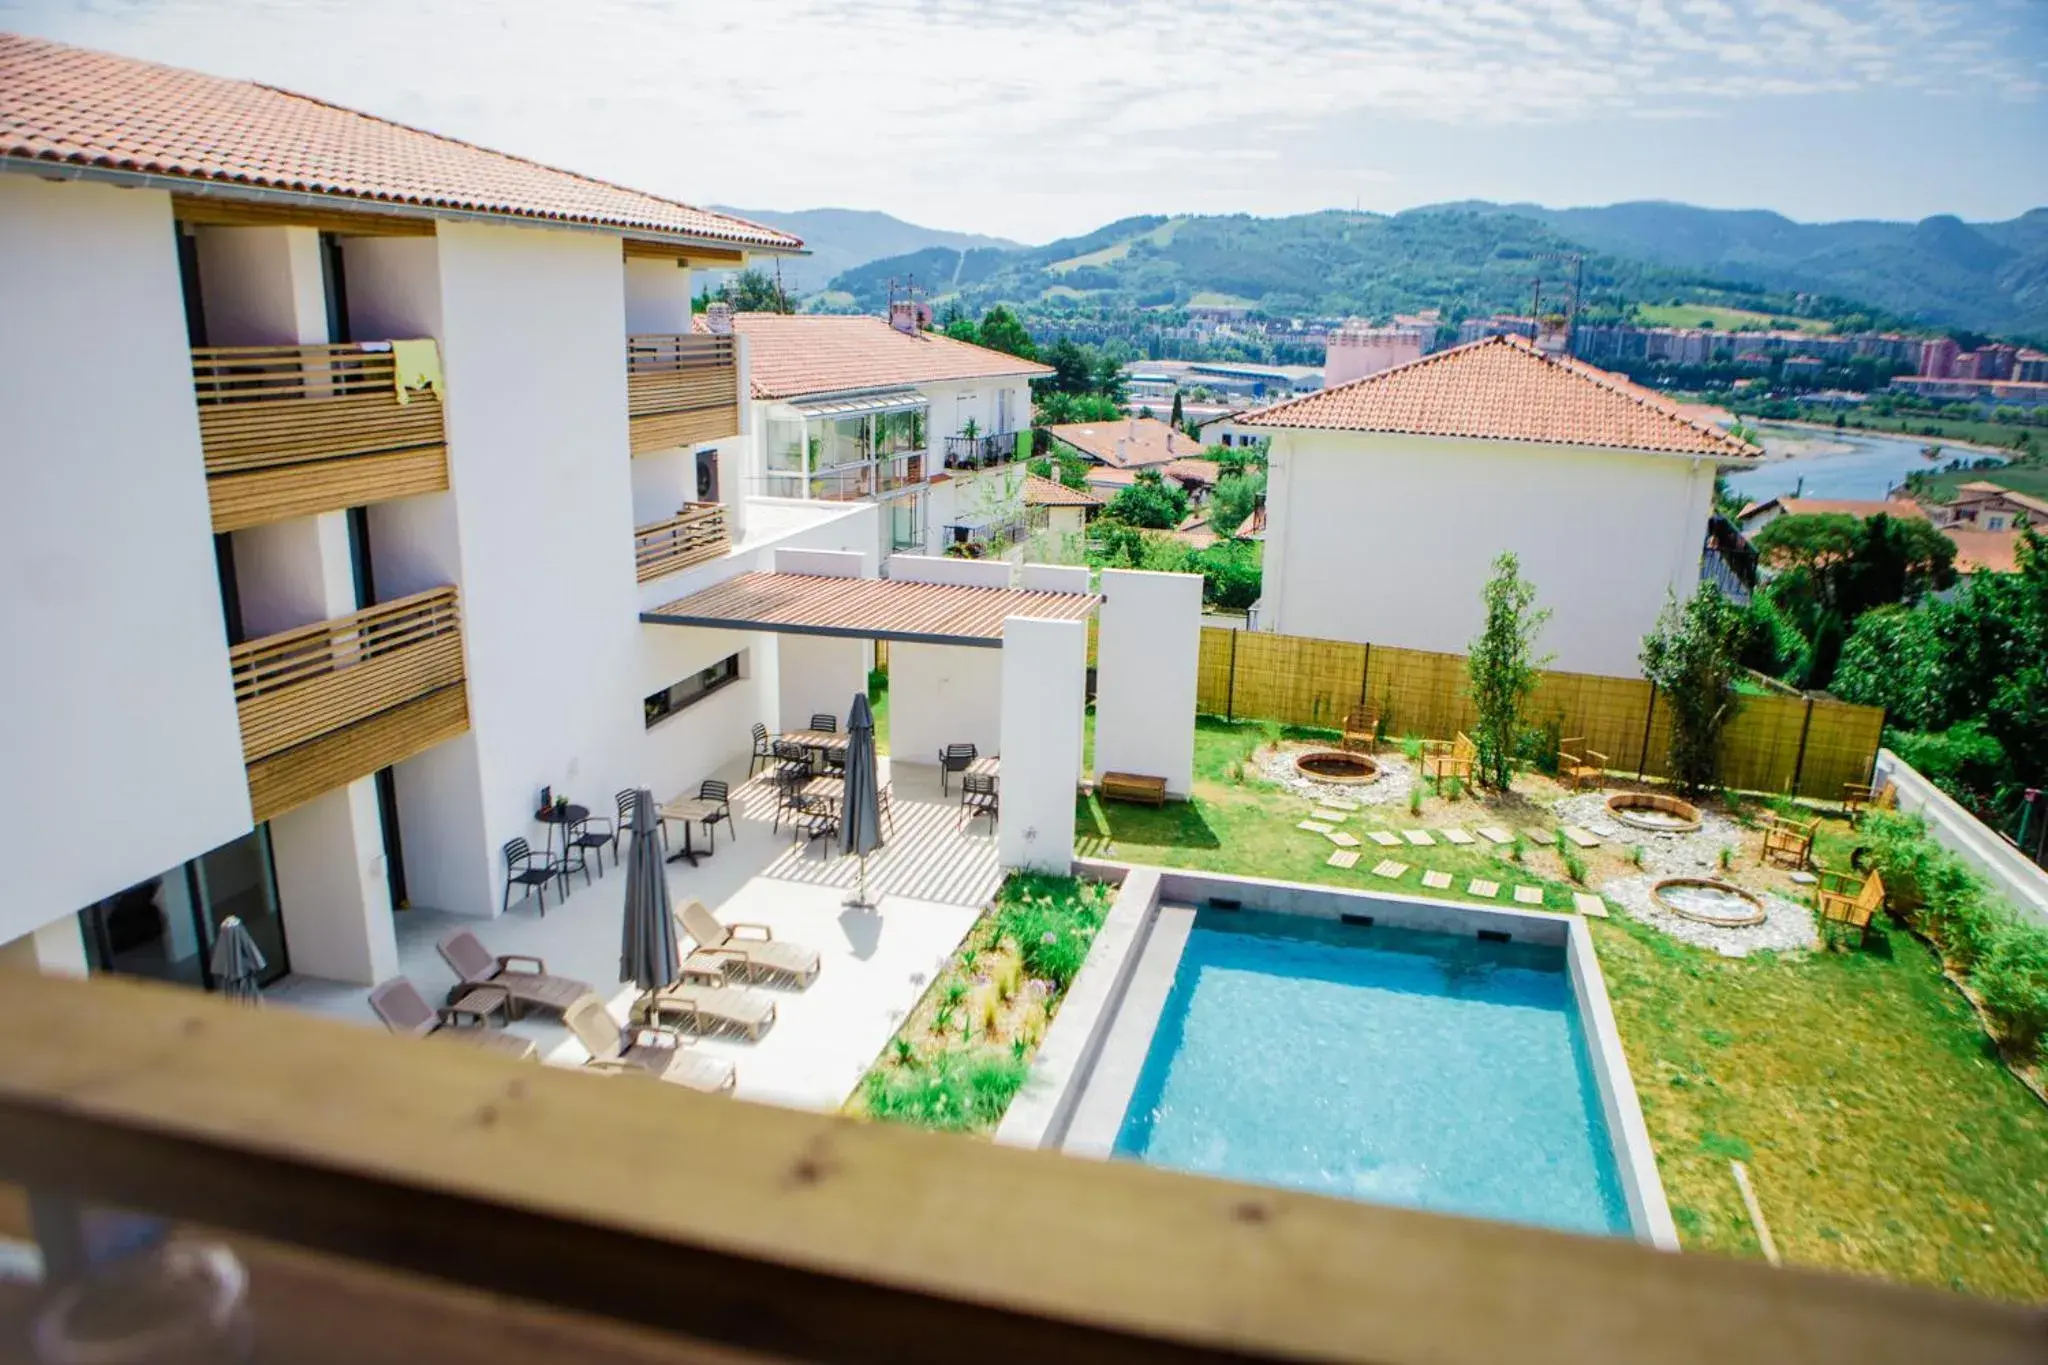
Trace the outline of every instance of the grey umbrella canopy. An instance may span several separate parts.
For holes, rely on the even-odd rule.
[[[220,992],[227,997],[254,1003],[261,1000],[259,979],[268,962],[239,917],[230,915],[219,923],[210,959],[210,969]]]
[[[642,788],[635,792],[630,825],[631,841],[628,848],[620,981],[632,981],[645,993],[673,984],[679,974],[680,958],[669,890],[660,846],[658,822],[651,792]]]
[[[883,845],[879,814],[879,791],[873,714],[866,694],[857,694],[849,711],[848,734],[840,817],[841,851],[861,858],[859,890],[849,906],[872,909],[865,890],[865,857]]]

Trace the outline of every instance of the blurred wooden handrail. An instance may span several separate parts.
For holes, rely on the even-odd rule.
[[[2048,1327],[2039,1312],[1930,1291],[1272,1190],[694,1095],[659,1083],[608,1079],[404,1039],[276,1008],[258,1011],[178,988],[128,981],[9,977],[0,1005],[0,1179],[185,1220],[725,1349],[783,1359],[896,1362],[1265,1359],[1395,1362],[1800,1362],[2039,1361]],[[502,1353],[508,1365],[543,1358],[539,1346]]]

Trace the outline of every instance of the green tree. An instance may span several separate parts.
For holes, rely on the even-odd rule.
[[[1168,530],[1178,527],[1187,515],[1187,493],[1176,483],[1166,481],[1157,469],[1140,470],[1133,483],[1118,492],[1105,510],[1105,515],[1131,526],[1148,529]]]
[[[1037,395],[1033,421],[1035,426],[1054,426],[1090,422],[1112,422],[1123,416],[1122,410],[1112,401],[1098,394],[1069,392],[1051,389]]]
[[[759,269],[749,268],[740,271],[720,288],[717,297],[728,304],[734,312],[759,312],[789,314],[796,310],[777,278]]]
[[[980,344],[980,333],[974,322],[967,317],[955,317],[943,323],[940,329],[942,334],[952,339],[972,344]]]
[[[1029,360],[1036,360],[1039,354],[1031,336],[1014,314],[1008,308],[998,305],[991,308],[984,314],[979,327],[978,343],[988,348]]]
[[[1238,529],[1252,513],[1266,492],[1266,476],[1263,470],[1220,476],[1209,502],[1209,523],[1219,536],[1234,538]]]
[[[1520,576],[1518,558],[1512,551],[1503,553],[1494,561],[1493,574],[1482,591],[1486,617],[1480,634],[1469,644],[1467,666],[1467,692],[1478,713],[1473,738],[1479,757],[1478,779],[1485,785],[1506,791],[1512,775],[1512,761],[1522,734],[1522,713],[1538,682],[1542,660],[1534,657],[1533,642],[1551,613],[1535,607],[1535,586]]]
[[[1043,357],[1044,362],[1053,368],[1055,374],[1039,382],[1050,391],[1078,395],[1091,392],[1093,385],[1093,361],[1086,349],[1069,337],[1060,337]]]
[[[1169,419],[1170,425],[1176,429],[1182,429],[1184,422],[1183,404],[1182,397],[1176,386],[1173,398]]]
[[[1269,463],[1270,437],[1262,437],[1253,442],[1241,437],[1236,444],[1219,449],[1217,456],[1220,471],[1225,474],[1243,473],[1254,469],[1264,471]]]
[[[1745,616],[1710,583],[1704,583],[1682,604],[1671,594],[1652,632],[1644,638],[1640,658],[1645,675],[1657,687],[1659,700],[1669,716],[1669,759],[1672,776],[1684,792],[1695,794],[1713,786],[1717,766],[1719,737],[1741,702],[1735,683],[1748,626]]]
[[[1113,356],[1107,353],[1100,353],[1093,359],[1092,389],[1120,406],[1128,399],[1128,387],[1122,364]]]

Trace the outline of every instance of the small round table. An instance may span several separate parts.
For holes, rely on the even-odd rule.
[[[548,827],[543,853],[552,858],[553,829],[559,824],[563,829],[564,851],[561,858],[565,865],[571,830],[578,823],[589,818],[590,812],[587,807],[572,803],[565,805],[552,805],[541,811],[536,812],[535,818]]]

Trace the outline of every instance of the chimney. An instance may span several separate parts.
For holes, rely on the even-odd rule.
[[[1569,350],[1569,322],[1564,316],[1554,315],[1542,318],[1538,321],[1535,343],[1538,350],[1548,356],[1562,356]]]
[[[918,307],[915,301],[908,299],[895,299],[890,302],[888,321],[892,328],[907,335],[916,335],[919,331]]]
[[[1126,438],[1119,438],[1116,445],[1116,462],[1119,467],[1127,467],[1129,442]]]
[[[729,302],[717,301],[709,304],[706,309],[705,316],[707,328],[713,335],[730,335],[732,331],[732,311]]]

